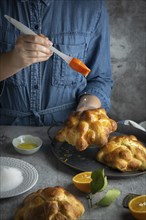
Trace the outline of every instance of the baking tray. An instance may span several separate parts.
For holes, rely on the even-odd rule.
[[[91,146],[86,149],[87,150],[81,151],[82,152],[76,150],[75,147],[72,146],[65,142],[57,142],[54,138],[57,132],[61,127],[62,126],[53,126],[48,129],[48,135],[51,140],[51,148],[56,158],[63,163],[70,167],[82,172],[83,171],[93,171],[97,169],[104,168],[105,174],[108,178],[127,178],[146,174],[146,171],[134,171],[122,172],[118,170],[114,169],[111,168],[101,163],[96,160],[96,155],[99,149],[97,146]],[[115,132],[110,135],[121,135],[125,134],[130,135],[135,135],[146,147],[146,132],[131,126],[125,125],[118,123],[118,127],[116,132]]]

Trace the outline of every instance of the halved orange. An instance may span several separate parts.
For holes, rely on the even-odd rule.
[[[138,196],[134,198],[130,201],[128,205],[132,215],[137,219],[140,220],[145,220],[146,218],[146,195],[140,195],[142,196]]]
[[[74,176],[72,180],[74,184],[76,187],[77,188],[81,191],[87,193],[91,192],[90,191],[90,182],[92,181],[91,176],[92,172],[88,171],[86,172],[82,172]]]

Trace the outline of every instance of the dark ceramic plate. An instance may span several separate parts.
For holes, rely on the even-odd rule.
[[[105,165],[104,165],[99,162],[97,162],[95,158],[99,148],[95,147],[96,146],[91,146],[85,150],[81,152],[77,151],[74,147],[65,142],[64,143],[60,143],[56,141],[55,142],[54,136],[56,133],[61,127],[57,126],[53,126],[55,127],[50,127],[48,131],[49,139],[50,137],[51,141],[52,150],[54,154],[60,161],[69,166],[79,171],[93,171],[97,169],[104,168],[105,174],[108,178],[126,178],[134,176],[138,176],[141,175],[146,174],[146,171],[123,172],[121,172],[115,169],[110,168]],[[143,131],[130,126],[125,125],[121,124],[118,124],[118,130],[111,135],[117,135],[128,134],[128,135],[132,134],[135,135],[146,147],[146,133]]]

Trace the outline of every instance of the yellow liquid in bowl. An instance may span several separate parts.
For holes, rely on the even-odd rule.
[[[22,143],[20,144],[16,147],[24,150],[31,150],[37,147],[37,144],[33,143]]]

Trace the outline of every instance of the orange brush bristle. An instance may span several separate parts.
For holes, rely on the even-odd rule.
[[[91,70],[80,60],[76,58],[72,58],[69,64],[70,67],[80,73],[86,77],[89,73]]]

